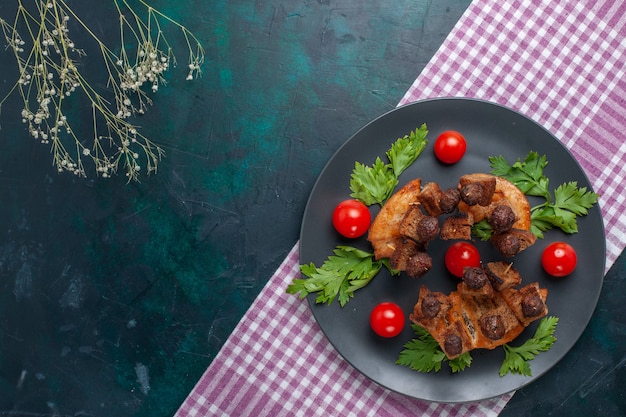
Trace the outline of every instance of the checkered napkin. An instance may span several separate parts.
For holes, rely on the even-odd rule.
[[[444,96],[474,97],[491,101],[516,109],[546,127],[567,146],[582,165],[595,189],[601,192],[601,208],[605,221],[607,240],[607,270],[625,247],[620,237],[626,234],[626,206],[622,183],[626,177],[626,143],[621,136],[626,130],[626,11],[626,3],[613,1],[529,0],[475,0],[428,65],[403,98],[400,105],[424,98]],[[202,416],[497,416],[513,394],[475,403],[441,404],[411,399],[385,389],[365,378],[338,355],[322,334],[305,302],[285,292],[287,285],[299,274],[297,243],[240,322],[217,356],[177,412],[177,417]]]
[[[486,99],[517,110],[547,128],[568,147],[585,171],[594,189],[600,193],[600,203],[607,233],[607,270],[624,250],[626,229],[626,206],[623,182],[626,177],[626,65],[626,2],[606,0],[599,1],[533,0],[506,1],[500,0],[478,0],[472,4],[436,54],[402,99],[401,104],[426,98],[448,96],[462,96]]]

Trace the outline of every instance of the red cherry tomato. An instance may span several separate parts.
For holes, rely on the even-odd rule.
[[[464,136],[457,131],[449,130],[450,131],[445,131],[438,136],[434,145],[434,151],[437,158],[442,162],[448,164],[454,164],[461,160],[465,153],[467,145]]]
[[[394,337],[401,333],[405,324],[405,316],[400,306],[392,302],[382,302],[374,307],[370,315],[370,326],[376,334],[382,337],[389,338]]]
[[[358,200],[345,200],[338,204],[333,211],[332,222],[338,233],[347,238],[356,238],[365,234],[369,228],[371,221],[371,215],[367,206]]]
[[[476,247],[470,243],[461,241],[453,244],[447,249],[445,256],[445,263],[446,267],[451,274],[457,277],[462,278],[465,267],[480,267],[480,255]]]
[[[555,277],[564,277],[572,273],[576,267],[577,261],[577,256],[574,248],[570,245],[564,242],[553,242],[544,249],[541,260],[544,270],[549,274]]]

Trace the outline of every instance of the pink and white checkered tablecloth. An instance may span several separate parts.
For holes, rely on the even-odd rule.
[[[602,190],[600,203],[605,222],[607,242],[607,270],[626,246],[621,237],[626,234],[626,203],[622,185],[626,175],[626,143],[622,138],[626,125],[626,4],[620,1],[510,0],[474,0],[434,57],[401,100],[402,104],[426,98],[449,96],[473,97],[496,102],[519,111],[546,127],[569,148],[583,167],[596,190]],[[318,328],[306,303],[285,292],[286,287],[299,273],[297,243],[262,291],[178,411],[176,417],[204,416],[497,416],[513,394],[476,403],[454,404],[431,403],[408,398],[385,389],[365,378],[338,355]]]

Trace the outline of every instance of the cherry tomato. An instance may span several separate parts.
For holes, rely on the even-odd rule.
[[[370,315],[370,326],[376,334],[382,337],[389,338],[394,337],[401,333],[405,324],[405,316],[400,306],[392,302],[382,302],[374,307]]]
[[[541,260],[544,270],[549,274],[555,277],[564,277],[572,273],[576,267],[577,261],[577,256],[574,248],[570,245],[564,242],[553,242],[544,249]]]
[[[358,200],[345,200],[338,204],[333,211],[332,222],[338,233],[347,238],[356,238],[365,234],[369,228],[371,221],[371,215],[367,206]]]
[[[460,132],[449,130],[440,134],[437,138],[434,145],[434,151],[437,158],[442,162],[448,164],[454,164],[461,160],[465,153],[467,145],[464,137]]]
[[[461,241],[453,244],[447,249],[445,256],[445,263],[446,267],[451,274],[457,277],[462,278],[465,267],[480,267],[480,255],[476,247],[470,243]]]

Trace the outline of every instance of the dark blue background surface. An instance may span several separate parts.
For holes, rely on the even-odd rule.
[[[327,160],[348,137],[370,120],[395,107],[466,8],[470,0],[376,2],[367,0],[269,1],[158,1],[150,3],[183,23],[200,38],[207,52],[203,78],[188,83],[184,64],[170,71],[167,84],[154,97],[154,106],[137,123],[167,151],[158,174],[127,185],[122,177],[109,180],[81,179],[55,173],[48,148],[28,138],[20,119],[20,104],[15,96],[2,107],[0,138],[0,378],[0,415],[172,416],[211,361],[243,314],[298,238],[301,217],[310,189]],[[504,411],[504,416],[595,414],[617,415],[624,411],[624,399],[619,388],[624,383],[624,294],[625,262],[623,255],[608,275],[596,314],[583,338],[561,364],[535,384],[518,392]],[[76,2],[75,10],[104,39],[113,42],[117,35],[113,2]],[[7,51],[0,53],[0,86],[3,94],[9,90],[17,74]],[[80,64],[96,75],[102,70],[89,54]],[[11,19],[16,5],[0,3],[0,17]],[[150,384],[141,384],[137,375],[147,372]],[[172,40],[175,49],[183,46],[181,38]]]

